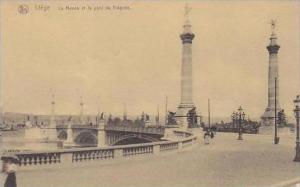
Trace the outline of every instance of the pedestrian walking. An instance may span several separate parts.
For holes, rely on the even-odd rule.
[[[4,187],[17,187],[16,175],[18,159],[16,156],[4,156],[3,155],[2,160],[5,160],[3,169],[6,174],[6,178],[5,180]]]
[[[5,183],[7,177],[7,173],[4,171],[6,171],[4,163],[0,158],[0,170],[1,168],[0,175],[0,187],[4,187],[4,183]]]
[[[209,131],[206,131],[204,135],[204,142],[207,146],[209,144],[211,136]]]

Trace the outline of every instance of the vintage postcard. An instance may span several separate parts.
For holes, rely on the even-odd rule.
[[[220,1],[200,0],[155,1],[117,0],[0,0],[0,173],[0,187],[179,187],[300,187],[300,143],[299,139],[300,99],[300,1],[258,0],[224,0]]]

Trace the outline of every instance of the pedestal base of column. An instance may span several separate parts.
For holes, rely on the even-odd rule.
[[[274,126],[274,124],[275,120],[274,122],[275,114],[275,108],[271,108],[267,107],[265,110],[265,111],[261,117],[261,125],[264,126]],[[278,112],[282,109],[278,108],[277,107],[277,112]]]
[[[195,106],[193,103],[182,103],[178,106],[175,117],[176,119],[177,125],[178,125],[183,128],[188,128],[188,124],[187,115],[190,110],[196,107]]]

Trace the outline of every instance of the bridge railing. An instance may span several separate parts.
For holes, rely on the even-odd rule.
[[[77,124],[73,124],[72,123],[71,128],[76,129],[98,129],[99,125],[85,125]],[[64,124],[65,125],[59,124],[61,125],[56,125],[56,128],[59,129],[67,129],[68,127],[68,125]]]
[[[60,168],[69,167],[80,166],[80,163],[91,163],[89,162],[98,163],[104,163],[110,161],[126,158],[149,155],[157,155],[162,154],[166,152],[177,151],[192,145],[197,141],[197,137],[193,135],[174,141],[168,141],[148,143],[127,145],[113,146],[102,148],[77,148],[51,151],[27,152],[16,152],[11,154],[15,155],[19,160],[19,170],[47,169],[52,168]]]
[[[104,130],[113,131],[134,132],[139,133],[151,134],[155,134],[164,135],[165,130],[164,127],[138,127],[122,125],[105,125],[104,128]],[[99,125],[86,125],[74,124],[70,127],[73,129],[98,129],[99,127]],[[57,125],[56,128],[61,129],[65,129],[69,127],[66,125]]]
[[[131,132],[143,133],[150,134],[155,134],[164,135],[164,133],[165,129],[162,127],[139,127],[123,126],[111,125],[107,125],[103,128],[106,130],[116,131]]]

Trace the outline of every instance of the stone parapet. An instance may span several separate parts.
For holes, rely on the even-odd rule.
[[[192,133],[183,131],[176,130],[175,134],[181,138],[180,139],[171,141],[165,141],[150,143],[136,144],[116,146],[112,146],[100,148],[95,147],[91,148],[76,148],[59,150],[51,151],[31,151],[17,152],[12,154],[19,159],[19,170],[28,170],[56,168],[75,167],[80,166],[84,163],[94,162],[104,163],[107,161],[111,161],[123,159],[128,158],[133,158],[137,156],[158,155],[162,154],[166,152],[175,152],[190,146],[196,142],[197,138]]]

